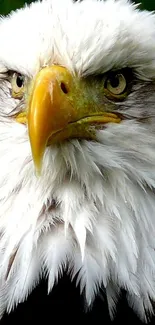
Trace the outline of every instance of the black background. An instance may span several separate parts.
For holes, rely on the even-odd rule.
[[[71,283],[69,278],[65,275],[59,280],[59,284],[53,288],[53,291],[47,296],[47,285],[46,281],[42,281],[39,286],[34,289],[32,293],[29,297],[26,302],[22,303],[9,315],[5,314],[0,322],[0,325],[21,324],[34,324],[35,322],[39,323],[58,324],[62,322],[69,324],[79,323],[102,324],[106,325],[127,324],[133,324],[139,325],[143,324],[132,310],[128,306],[127,302],[125,298],[125,294],[123,291],[117,308],[117,312],[114,320],[112,322],[109,316],[108,309],[104,295],[102,295],[102,298],[97,297],[94,303],[92,310],[86,313],[84,310],[84,299],[80,295],[79,288],[76,288],[75,282]],[[149,324],[155,324],[155,317],[154,317]]]

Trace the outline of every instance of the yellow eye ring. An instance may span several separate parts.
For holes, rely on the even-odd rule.
[[[18,73],[14,73],[11,80],[12,92],[12,97],[16,98],[17,99],[21,99],[23,97],[24,91],[25,77],[22,75]]]
[[[124,93],[126,89],[127,83],[125,78],[123,74],[119,73],[115,73],[117,74],[113,74],[110,76],[108,76],[105,82],[105,88],[113,95],[120,95]]]

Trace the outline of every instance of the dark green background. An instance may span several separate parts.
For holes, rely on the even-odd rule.
[[[28,1],[22,0],[0,0],[0,13],[1,15],[8,14],[10,11],[23,6],[25,2],[28,3],[32,2],[32,0],[26,0]],[[133,1],[138,3],[141,2],[141,8],[143,9],[145,8],[149,10],[155,10],[155,0],[137,0]]]
[[[26,3],[30,3],[33,1],[31,0],[25,0],[27,1],[23,0],[0,0],[0,14],[2,15],[7,14],[12,10],[16,10],[14,9],[19,8],[23,6],[25,2]]]

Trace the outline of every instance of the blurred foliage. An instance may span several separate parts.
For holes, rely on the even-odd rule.
[[[17,9],[15,8],[20,8],[26,3],[30,3],[33,1],[31,0],[0,0],[0,14],[3,15],[7,14],[11,11]],[[141,4],[140,8],[142,9],[155,10],[155,0],[133,0],[133,2],[140,3],[142,3]]]
[[[0,13],[1,15],[5,15],[9,13],[9,12],[18,8],[19,8],[23,7],[26,2],[28,4],[34,1],[30,0],[0,0]]]
[[[133,2],[137,3],[141,3],[140,8],[143,9],[151,10],[155,10],[155,0],[133,0]]]

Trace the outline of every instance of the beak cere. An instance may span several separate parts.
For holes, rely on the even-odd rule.
[[[47,145],[58,143],[70,138],[80,138],[95,139],[95,133],[90,126],[97,124],[102,124],[110,122],[119,123],[121,119],[115,114],[111,113],[107,113],[103,111],[98,112],[95,107],[96,106],[91,99],[87,100],[89,96],[85,96],[85,90],[75,76],[72,76],[66,68],[59,66],[54,66],[43,68],[38,74],[34,82],[29,102],[28,115],[28,129],[32,153],[33,159],[37,174],[40,174],[41,170],[43,156]]]

